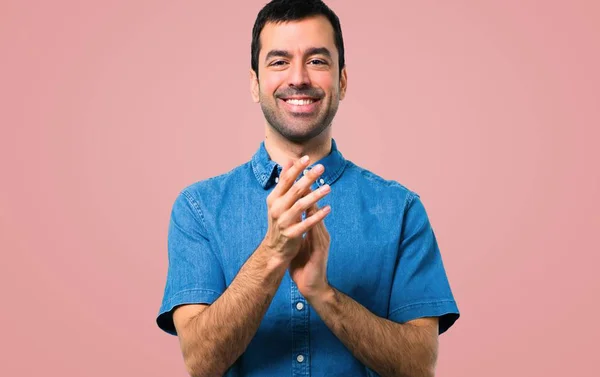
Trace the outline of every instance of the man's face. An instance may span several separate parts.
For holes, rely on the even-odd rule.
[[[340,100],[344,98],[346,86],[346,70],[342,69],[341,78],[338,63],[338,54],[334,41],[333,28],[326,17],[318,16],[296,21],[276,24],[267,22],[260,35],[261,47],[258,59],[258,76],[251,70],[251,89],[254,102],[260,102],[266,121],[286,139],[297,142],[309,140],[318,135],[330,125],[337,111]]]

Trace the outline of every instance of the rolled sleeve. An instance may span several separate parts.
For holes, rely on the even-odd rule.
[[[402,229],[402,235],[400,243],[399,257],[396,267],[390,300],[388,319],[396,322],[403,323],[417,318],[428,317],[439,317],[439,334],[445,332],[459,317],[459,312],[448,281],[436,239],[425,209],[418,195],[413,193],[407,200],[406,208]]]
[[[225,290],[225,280],[221,264],[211,248],[208,233],[204,225],[202,214],[199,204],[185,189],[179,194],[172,208],[168,234],[168,273],[162,302],[156,322],[159,327],[168,333],[176,335],[176,330],[172,319],[173,310],[178,306],[186,304],[212,304]]]

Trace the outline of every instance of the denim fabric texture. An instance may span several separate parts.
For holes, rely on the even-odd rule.
[[[327,273],[329,284],[349,296],[378,316],[400,323],[422,317],[440,317],[440,333],[446,332],[460,316],[447,278],[435,235],[419,195],[393,180],[386,180],[344,158],[333,139],[330,153],[319,161],[313,162],[308,169],[321,162],[326,170],[312,188],[316,189],[326,183],[331,186],[331,193],[319,201],[319,206],[331,205],[331,213],[323,220],[331,236]],[[158,327],[171,334],[176,334],[171,313],[178,305],[197,303],[211,304],[224,292],[245,262],[262,241],[267,231],[267,196],[275,186],[281,166],[271,160],[263,141],[251,160],[222,175],[195,182],[181,191],[172,208],[168,237],[168,272],[163,300],[157,319]],[[258,330],[245,352],[229,370],[225,376],[377,376],[356,359],[328,328],[299,292],[287,272]]]

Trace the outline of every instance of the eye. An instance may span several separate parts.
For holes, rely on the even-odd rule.
[[[327,64],[327,62],[321,59],[313,59],[308,62],[311,64],[322,65]]]
[[[269,64],[269,66],[280,66],[284,64],[286,64],[286,62],[281,60],[276,60],[278,61],[275,61]]]

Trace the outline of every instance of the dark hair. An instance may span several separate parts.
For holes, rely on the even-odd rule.
[[[322,15],[326,17],[332,25],[334,32],[334,40],[339,56],[339,67],[340,71],[345,65],[343,40],[340,22],[336,14],[321,0],[272,0],[261,9],[257,16],[252,32],[251,55],[251,67],[258,76],[258,58],[261,47],[259,38],[262,30],[267,22],[272,22],[277,23],[300,20],[313,16]]]

